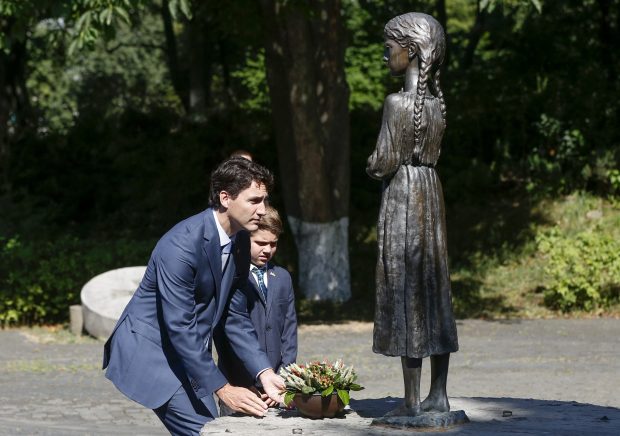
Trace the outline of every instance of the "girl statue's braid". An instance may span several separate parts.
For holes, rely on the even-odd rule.
[[[419,151],[421,144],[421,134],[422,114],[426,92],[428,77],[432,64],[428,63],[420,57],[419,59],[420,63],[420,71],[417,84],[416,97],[414,107],[414,131],[415,149]]]
[[[435,91],[440,102],[440,106],[444,127],[446,126],[446,117],[447,111],[443,93],[440,86],[440,71],[439,66],[434,75],[434,79]]]

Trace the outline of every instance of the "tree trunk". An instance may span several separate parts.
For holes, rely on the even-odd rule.
[[[173,87],[182,104],[187,114],[190,107],[189,95],[185,80],[183,80],[183,76],[178,59],[177,40],[173,27],[173,20],[169,8],[169,4],[168,0],[162,0],[161,10],[161,14],[164,30],[166,49],[166,54],[168,69]]]
[[[616,79],[616,75],[614,59],[615,49],[612,36],[610,11],[611,1],[609,0],[597,0],[600,14],[599,23],[599,39],[601,47],[601,60],[606,72],[608,85],[611,89]]]
[[[477,5],[476,16],[474,24],[469,34],[468,41],[462,62],[462,66],[463,70],[468,70],[473,64],[474,54],[485,29],[485,23],[487,15],[487,10],[481,8],[481,1],[477,0]]]
[[[9,179],[8,175],[10,150],[8,133],[10,108],[9,99],[9,89],[6,75],[7,75],[8,66],[7,57],[4,52],[0,51],[0,193],[9,191]]]
[[[444,59],[443,64],[447,70],[449,64],[449,58],[451,50],[449,49],[451,41],[448,33],[447,22],[447,15],[446,4],[445,0],[436,0],[435,6],[437,14],[437,20],[442,26],[444,30],[446,39],[446,50]]]
[[[276,0],[261,0],[265,34],[266,64],[285,205],[299,254],[299,285],[309,299],[344,301],[350,298],[350,282],[348,258],[349,157],[350,153],[349,136],[348,88],[345,77],[344,66],[345,43],[340,0],[314,1],[304,7],[301,3]]]
[[[446,4],[445,0],[436,0],[435,5],[435,6],[437,13],[437,19],[444,29],[444,31],[447,31],[447,17]]]
[[[11,188],[9,172],[10,168],[11,148],[11,137],[16,137],[22,134],[33,122],[32,110],[26,85],[27,70],[26,72],[27,55],[26,42],[18,39],[11,41],[6,51],[0,51],[0,192],[9,192]],[[0,20],[0,31],[9,35],[15,22],[11,17]]]
[[[187,24],[185,36],[185,46],[190,48],[190,52],[186,53],[188,61],[189,75],[189,113],[194,121],[203,122],[207,119],[207,110],[209,98],[212,72],[211,69],[213,57],[212,38],[210,34],[211,30],[211,24],[208,20],[208,12],[205,8],[207,2],[200,2],[196,4],[194,16]]]

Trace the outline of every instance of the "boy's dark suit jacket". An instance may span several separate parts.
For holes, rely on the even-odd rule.
[[[241,334],[243,329],[240,327],[249,314],[261,347],[266,353],[272,368],[278,373],[280,366],[285,366],[296,361],[297,353],[297,324],[295,307],[294,293],[290,274],[283,268],[268,263],[268,294],[266,302],[252,274],[250,272],[246,285],[237,290],[231,300],[230,309],[222,321],[222,326],[218,327],[214,338],[218,352],[218,366],[232,384],[238,386],[254,386],[256,382],[255,377],[245,369],[236,350],[230,344],[242,339],[234,336]]]
[[[155,409],[167,402],[183,383],[189,384],[214,417],[218,416],[212,393],[228,382],[212,359],[212,332],[226,310],[230,289],[246,282],[249,269],[249,234],[244,231],[237,233],[227,268],[222,275],[220,241],[212,209],[203,212],[180,222],[161,238],[153,251],[141,283],[125,309],[104,348],[103,369],[107,368],[106,375],[126,396],[148,408]],[[233,332],[230,336],[236,341],[230,346],[248,366],[247,371],[254,374],[271,366],[265,354],[261,351],[249,319],[239,319],[230,328],[243,330],[244,334]]]

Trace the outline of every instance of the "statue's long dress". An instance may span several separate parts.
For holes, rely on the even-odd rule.
[[[414,136],[414,111],[415,93],[403,92],[389,95],[385,101],[382,125],[375,152],[369,157],[367,171],[370,176],[384,181],[381,206],[378,222],[378,260],[376,270],[376,300],[373,351],[385,355],[418,358],[458,351],[457,331],[452,309],[446,238],[445,214],[442,188],[435,167],[439,157],[441,141],[445,127],[442,119],[439,99],[430,96],[425,99],[421,127],[421,146],[416,150]]]

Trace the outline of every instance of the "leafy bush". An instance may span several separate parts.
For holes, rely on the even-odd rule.
[[[0,325],[35,324],[66,321],[68,317],[68,305],[80,303],[79,293],[82,287],[93,276],[111,269],[120,267],[146,264],[150,250],[154,245],[152,241],[144,241],[138,242],[126,240],[106,241],[88,240],[70,236],[63,236],[55,240],[45,241],[23,241],[18,237],[0,238]]]
[[[545,272],[549,280],[544,293],[545,304],[555,309],[559,309],[566,312],[575,309],[592,310],[618,300],[620,285],[620,242],[609,235],[604,233],[597,227],[578,233],[571,237],[565,236],[557,227],[538,236],[537,241],[539,250],[546,258]]]

